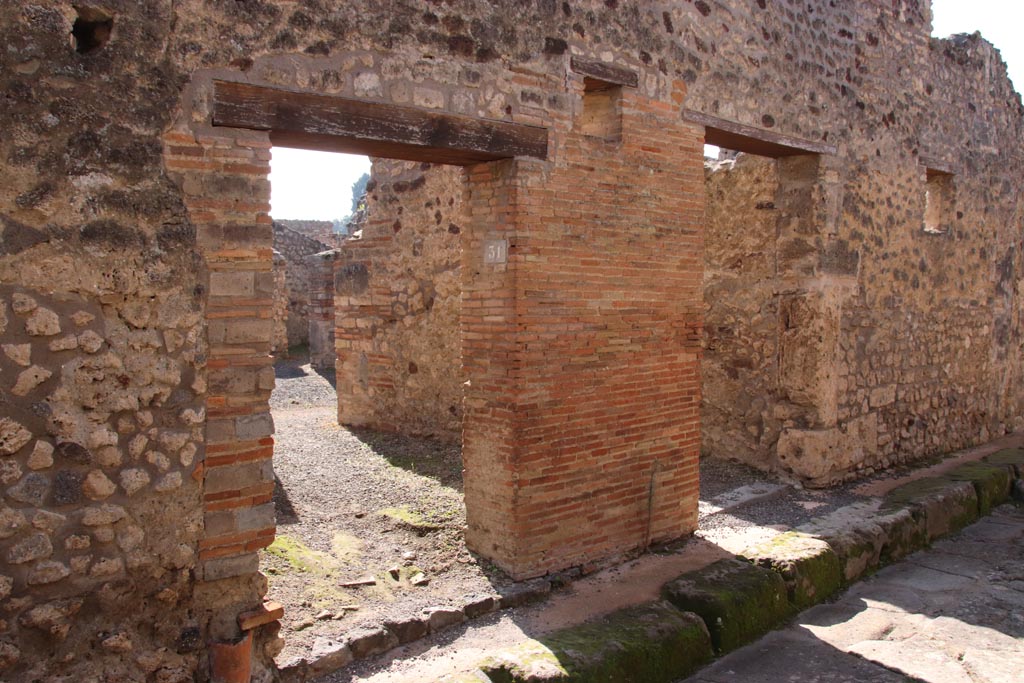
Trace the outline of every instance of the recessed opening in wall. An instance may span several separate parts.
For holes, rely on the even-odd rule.
[[[620,141],[622,132],[622,111],[621,106],[622,86],[587,77],[584,81],[583,106],[579,121],[579,128],[582,133],[589,136],[603,139],[610,142]]]
[[[949,229],[949,220],[954,203],[954,177],[952,173],[932,168],[926,168],[925,197],[925,206],[923,228],[925,233],[935,235],[946,234]]]
[[[462,380],[484,370],[492,352],[490,343],[466,343],[467,330],[490,328],[481,311],[462,316],[462,309],[489,306],[498,285],[504,281],[511,256],[505,249],[488,261],[508,218],[501,195],[522,158],[547,159],[548,129],[398,105],[215,80],[212,119],[215,128],[239,129],[236,144],[261,149],[268,139],[280,159],[279,147],[362,154],[373,157],[361,234],[346,239],[339,249],[313,254],[314,284],[334,323],[334,387],[330,375],[280,368],[272,396],[265,396],[266,382],[253,387],[245,373],[231,374],[230,398],[246,406],[271,407],[276,427],[273,461],[276,480],[277,539],[260,555],[260,565],[270,578],[270,598],[285,604],[286,649],[278,657],[309,656],[314,642],[362,626],[376,627],[392,619],[413,624],[403,637],[415,638],[422,610],[436,604],[463,605],[508,579],[498,568],[468,552],[465,532],[504,491],[490,476],[511,438],[478,414],[463,415],[463,398],[480,389]],[[226,181],[208,189],[213,199],[223,199],[248,189]],[[246,283],[223,278],[243,299]],[[463,441],[467,458],[477,457],[477,466],[462,468]],[[275,167],[272,212],[279,213]],[[227,325],[243,341],[254,334]],[[498,532],[514,534],[517,530],[498,521]],[[346,183],[335,182],[326,192],[341,193]],[[260,250],[258,266],[268,268],[266,250]],[[244,167],[243,172],[259,176],[262,167]],[[464,318],[481,317],[478,329]],[[497,547],[475,545],[483,554]]]
[[[813,420],[815,374],[801,345],[810,333],[807,308],[800,297],[792,295],[794,276],[815,271],[817,253],[806,244],[818,175],[818,157],[775,137],[755,140],[739,127],[713,128],[706,124],[705,140],[716,149],[705,149],[704,311],[704,353],[702,359],[702,448],[698,526],[706,537],[727,547],[751,545],[751,539],[771,537],[782,524],[792,527],[815,515],[816,500],[769,473],[788,468],[779,445],[787,440],[787,430]]]
[[[489,566],[478,563],[463,544],[464,510],[460,440],[463,388],[460,361],[461,232],[468,226],[462,199],[465,182],[463,170],[454,166],[273,147],[271,185],[276,250],[284,255],[290,284],[306,288],[308,345],[297,345],[289,338],[290,352],[278,358],[271,407],[275,425],[277,539],[262,553],[261,566],[270,583],[269,598],[286,606],[285,647],[278,660],[308,655],[316,640],[362,626],[375,627],[399,614],[414,615],[439,601],[456,603],[469,593],[490,591]]]
[[[310,257],[314,254],[338,248],[343,241],[360,229],[365,212],[365,191],[369,179],[370,159],[366,156],[282,147],[278,146],[271,149],[271,210],[274,232],[276,294],[274,316],[273,352],[280,358],[308,358],[315,367],[325,367],[333,371],[334,342],[332,302],[310,296],[317,263]]]
[[[81,54],[88,54],[97,51],[106,45],[110,38],[113,28],[113,16],[105,11],[94,7],[84,6],[75,6],[77,15],[72,28],[72,39],[75,50]]]

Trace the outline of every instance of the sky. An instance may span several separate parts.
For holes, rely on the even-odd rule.
[[[333,220],[347,216],[351,207],[351,186],[370,166],[366,157],[274,147],[271,165],[272,217],[280,219],[302,219]],[[1009,75],[1019,93],[1024,86],[1024,42],[1019,37],[1024,15],[1024,4],[1014,0],[933,0],[933,36],[944,37],[958,33],[972,33],[977,30],[999,49],[1008,67]],[[717,150],[708,149],[705,153],[717,157]]]

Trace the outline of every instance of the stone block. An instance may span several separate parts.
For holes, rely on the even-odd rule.
[[[311,670],[316,674],[324,674],[344,667],[353,660],[353,654],[348,644],[327,638],[318,638],[314,643],[310,655],[311,660],[309,664]]]
[[[779,573],[784,579],[790,604],[799,611],[825,600],[837,591],[843,583],[842,568],[837,555],[825,541],[797,532],[787,532],[744,551],[739,555],[759,566]]]
[[[412,617],[399,621],[386,621],[383,626],[398,638],[399,644],[405,644],[419,639],[427,635],[429,628],[427,620],[423,618]]]
[[[702,618],[707,626],[716,652],[721,653],[730,651],[761,635],[786,619],[791,613],[785,582],[780,574],[754,565],[742,560],[730,558],[719,560],[704,568],[687,573],[668,583],[662,589],[662,596],[679,609],[696,613]]]
[[[991,465],[1002,466],[1012,466],[1016,478],[1024,478],[1024,448],[1015,448],[1011,449],[1003,449],[984,458],[983,460]]]
[[[259,565],[259,556],[253,552],[248,554],[217,558],[204,561],[201,568],[203,581],[211,581],[257,573]]]
[[[445,607],[434,607],[425,610],[424,615],[429,627],[430,632],[434,633],[445,629],[451,626],[459,624],[467,620],[464,612],[460,609]]]
[[[235,433],[238,439],[243,440],[255,440],[274,434],[274,425],[272,415],[268,412],[251,415],[241,416],[235,419]]]
[[[979,515],[983,516],[989,514],[994,507],[1004,502],[1009,498],[1011,483],[1011,465],[998,465],[982,462],[975,462],[962,465],[944,474],[944,478],[954,481],[963,481],[970,482],[974,487],[977,494]]]
[[[655,602],[615,612],[594,622],[565,629],[501,652],[483,661],[479,668],[490,680],[523,683],[586,681],[643,681],[647,683],[669,682],[683,678],[713,657],[710,635],[704,623],[697,615],[681,612],[665,602]]]
[[[273,503],[269,503],[253,507],[243,508],[236,511],[237,527],[240,532],[270,528],[275,526],[276,520],[275,507]]]
[[[928,541],[956,532],[970,524],[978,518],[977,494],[971,482],[952,482],[947,479],[936,477],[930,477],[911,482],[890,491],[885,498],[885,506],[891,508],[903,507],[921,510],[925,519],[925,529]]]
[[[384,628],[359,628],[349,633],[348,644],[353,656],[358,659],[368,657],[385,652],[395,647],[399,644],[397,636]]]
[[[251,271],[234,271],[218,272],[210,272],[209,292],[211,296],[225,296],[252,297],[255,292],[255,273]]]

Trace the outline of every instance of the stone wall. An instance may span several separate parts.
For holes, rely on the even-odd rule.
[[[275,248],[272,258],[273,278],[274,282],[273,291],[273,327],[271,339],[271,353],[276,357],[286,355],[291,344],[288,333],[289,309],[292,299],[290,295],[287,273],[288,263],[283,255]]]
[[[283,256],[285,267],[285,281],[287,292],[287,308],[286,327],[288,344],[286,348],[309,343],[309,321],[310,291],[312,276],[309,256],[333,247],[287,226],[296,224],[307,223],[318,224],[324,221],[275,221],[273,225],[273,249]]]
[[[332,221],[291,219],[275,219],[275,224],[279,225],[307,238],[323,244],[328,248],[336,248],[343,237],[335,232]]]
[[[274,537],[272,388],[273,244],[267,176],[274,131],[213,125],[214,80],[226,80],[547,128],[548,155],[469,165],[459,274],[468,545],[520,577],[608,559],[693,530],[696,517],[702,251],[705,197],[696,112],[741,125],[754,136],[780,135],[831,147],[834,152],[777,161],[778,386],[797,408],[778,425],[777,462],[802,477],[819,483],[989,437],[1019,425],[1021,410],[1021,105],[995,49],[978,38],[931,40],[927,2],[913,0],[800,5],[762,0],[526,2],[378,3],[209,2],[145,3],[109,0],[99,9],[59,1],[17,4],[0,16],[0,126],[0,320],[2,509],[0,665],[10,680],[206,680],[216,654],[252,643],[253,680],[267,681],[276,644],[273,617],[258,612],[266,589],[256,554]],[[396,335],[399,312],[423,311],[431,282],[417,278],[401,310],[389,283],[367,313]],[[382,282],[361,259],[339,269],[341,300]],[[570,58],[608,63],[636,78],[594,89]],[[339,372],[391,397],[386,367],[365,370]],[[936,230],[924,231],[925,200],[952,188]],[[400,215],[394,258],[412,259],[413,234]],[[373,349],[373,335],[351,339]]]
[[[345,241],[335,257],[335,301],[339,419],[342,424],[372,427],[438,437],[447,440],[458,439],[461,433],[463,376],[460,366],[460,294],[461,233],[466,222],[462,196],[466,186],[462,171],[457,167],[374,159],[359,236]],[[357,269],[366,276],[358,281],[348,275]]]

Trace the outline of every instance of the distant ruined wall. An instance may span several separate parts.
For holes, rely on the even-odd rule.
[[[459,323],[460,295],[461,232],[465,224],[462,196],[465,188],[461,168],[375,159],[367,192],[367,206],[360,237],[344,241],[334,262],[339,418],[342,424],[368,426],[453,440],[459,438],[462,415],[462,382]]]
[[[273,327],[271,339],[271,352],[277,359],[286,354],[291,345],[288,334],[289,308],[291,300],[287,275],[288,262],[280,252],[275,249],[273,253],[272,262],[274,286],[273,295]]]
[[[274,221],[273,249],[284,258],[287,298],[287,314],[286,318],[287,348],[309,343],[309,320],[310,290],[312,274],[308,257],[313,254],[328,250],[332,246],[288,227],[301,221]],[[317,221],[308,221],[305,223],[322,223]]]
[[[311,240],[324,244],[328,248],[334,248],[338,246],[339,236],[334,230],[332,221],[291,219],[275,219],[275,223],[280,225]]]

